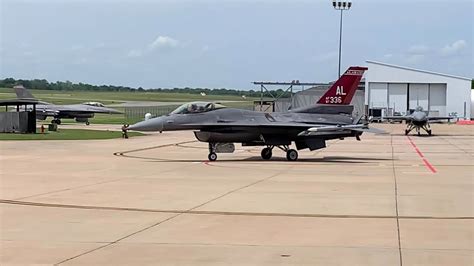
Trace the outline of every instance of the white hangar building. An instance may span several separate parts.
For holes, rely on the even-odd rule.
[[[454,115],[469,119],[471,116],[471,79],[467,78],[421,70],[378,62],[372,61],[366,61],[369,70],[365,75],[365,104],[371,114],[379,113],[383,116],[389,116],[397,113],[404,115],[419,106],[430,113],[431,116],[443,116]]]

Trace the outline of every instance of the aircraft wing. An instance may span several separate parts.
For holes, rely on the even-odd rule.
[[[74,113],[99,113],[114,114],[118,114],[122,113],[114,109],[105,107],[99,107],[82,104],[74,104],[72,105],[65,105],[57,106],[57,109],[61,112],[65,113],[69,112]]]
[[[54,116],[58,114],[59,112],[60,111],[53,107],[55,106],[45,105],[37,105],[36,107],[36,111],[37,115],[50,116]]]
[[[213,128],[220,127],[244,127],[249,128],[264,127],[287,128],[297,128],[301,129],[300,136],[305,136],[320,135],[326,133],[334,133],[344,131],[353,130],[351,131],[365,132],[379,134],[383,134],[387,132],[374,128],[369,128],[367,124],[358,124],[338,125],[316,124],[312,124],[293,122],[281,122],[259,123],[242,122],[226,121],[227,122],[207,123],[203,123],[195,124],[200,126]],[[194,124],[189,124],[187,125],[191,126]]]
[[[454,117],[428,117],[429,122],[430,121],[441,120],[448,120],[448,121],[452,119],[454,119]]]
[[[303,129],[313,127],[321,126],[321,124],[311,124],[295,122],[268,122],[246,121],[220,121],[216,122],[206,123],[207,122],[199,123],[188,123],[184,125],[190,126],[207,127],[211,128],[234,127],[247,127],[251,128],[258,127],[262,127],[295,128],[299,128]]]
[[[388,120],[396,120],[401,121],[413,119],[412,118],[411,116],[384,116],[383,119]]]

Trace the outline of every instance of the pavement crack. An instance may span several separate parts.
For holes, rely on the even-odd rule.
[[[90,250],[64,260],[57,263],[54,265],[59,265],[67,262],[80,257],[91,253],[102,249],[115,244],[125,239],[140,233],[154,227],[159,225],[176,217],[181,215],[183,214],[179,213],[177,214],[172,216],[153,224],[134,232],[118,239],[114,241]]]
[[[393,145],[393,135],[391,135],[390,138],[392,157],[392,167],[394,183],[394,187],[395,205],[396,216],[397,230],[398,248],[399,254],[400,266],[403,266],[402,245],[401,247],[400,225],[400,222],[398,202],[398,188],[396,172],[395,165],[394,146]]]

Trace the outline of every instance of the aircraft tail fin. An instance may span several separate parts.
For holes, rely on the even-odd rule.
[[[320,104],[346,105],[350,104],[355,93],[357,89],[361,79],[364,73],[369,68],[356,66],[351,66],[328,90],[319,100],[317,103]]]
[[[21,85],[16,85],[18,86],[14,86],[14,89],[18,99],[35,99],[35,98],[25,87]]]

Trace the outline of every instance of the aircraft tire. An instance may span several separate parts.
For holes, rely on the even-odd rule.
[[[291,149],[287,151],[287,155],[286,156],[288,161],[296,161],[298,158],[298,152],[296,150],[292,149]]]
[[[427,131],[429,136],[433,135],[432,134],[432,131],[430,130]]]
[[[408,130],[405,130],[405,135],[408,135]]]
[[[272,150],[269,148],[264,148],[263,150],[262,148],[261,155],[262,159],[267,160],[271,159],[272,155]]]
[[[216,161],[217,159],[217,154],[213,152],[209,154],[208,157],[209,161]]]
[[[85,122],[86,125],[90,125],[90,122],[88,121]]]

